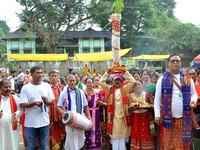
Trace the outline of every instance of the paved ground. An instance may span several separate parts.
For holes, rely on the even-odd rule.
[[[24,148],[22,136],[21,126],[19,126],[19,130],[20,128],[19,132],[20,146],[20,150],[24,150]],[[108,149],[104,147],[104,144],[102,147],[102,150],[110,150],[112,149]]]
[[[20,145],[20,150],[24,150],[23,142],[22,135],[21,126],[19,126],[20,130],[19,133]]]

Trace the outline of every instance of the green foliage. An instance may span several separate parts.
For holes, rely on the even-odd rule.
[[[113,8],[115,14],[116,13],[121,14],[123,9],[123,0],[115,0],[115,1],[112,8]]]
[[[2,66],[9,69],[9,70],[13,70],[11,69],[16,68],[16,64],[10,61],[5,60],[2,62]]]
[[[5,21],[1,20],[0,21],[0,38],[1,38],[7,34],[8,34],[10,29],[6,23]],[[0,41],[0,58],[2,58],[2,54],[5,53],[6,49],[5,41],[1,40]]]
[[[24,6],[22,13],[18,14],[20,20],[24,22],[30,26],[32,32],[35,32],[37,36],[43,44],[45,49],[48,49],[48,53],[55,53],[56,48],[63,38],[63,35],[60,34],[59,31],[64,31],[73,30],[77,29],[84,28],[88,20],[91,19],[90,8],[91,10],[90,5],[86,4],[84,0],[55,0],[51,1],[47,0],[40,1],[42,0],[15,0],[18,2],[23,6]]]
[[[160,13],[164,12],[166,13],[168,17],[173,18],[174,18],[174,13],[173,15],[176,3],[174,0],[154,0],[153,4],[154,6],[158,11],[158,12],[162,12]]]
[[[91,0],[86,3],[85,0],[51,0],[53,1],[45,0],[16,0],[25,8],[19,16],[22,21],[29,25],[30,29],[30,33],[35,32],[44,46],[50,53],[54,53],[57,46],[63,38],[63,35],[58,34],[58,31],[79,30],[84,30],[87,24],[98,24],[102,29],[111,30],[111,24],[108,20],[113,12],[122,14],[121,27],[121,35],[124,39],[121,43],[121,48],[132,47],[134,50],[134,55],[145,53],[145,54],[164,53],[168,50],[174,50],[178,49],[182,50],[187,49],[195,51],[200,49],[199,48],[198,40],[199,42],[200,28],[191,24],[184,24],[182,23],[174,17],[173,11],[176,5],[175,0],[110,0],[112,1],[104,0]],[[47,31],[52,31],[47,33]]]
[[[177,49],[181,50],[188,49],[192,51],[200,50],[199,43],[200,30],[199,27],[191,24],[184,24],[182,23],[174,17],[173,11],[176,5],[175,0],[167,0],[169,1],[163,0],[124,0],[124,9],[122,13],[121,28],[121,36],[126,39],[121,42],[121,48],[131,47],[134,49],[133,53],[134,55],[143,54],[161,54],[166,53],[170,50],[177,50]],[[98,18],[98,22],[102,28],[109,22],[105,19],[110,13],[108,10],[105,14]],[[111,29],[110,26],[107,26],[107,29]],[[93,19],[97,20],[96,18]]]
[[[1,28],[4,34],[5,34],[9,32],[10,30],[10,29],[5,21],[1,20],[0,21],[0,30]],[[1,34],[0,34],[1,37],[3,35]]]
[[[195,24],[187,23],[183,24],[183,23],[174,27],[169,37],[170,41],[171,49],[188,49],[194,51],[200,50],[200,42],[199,44],[200,38],[200,29],[199,27],[194,25]]]
[[[102,28],[103,29],[111,29],[111,23],[107,20],[109,19],[111,14],[112,14],[112,10],[111,8],[113,3],[109,1],[105,0],[99,0],[99,1],[97,4],[95,1],[91,1],[89,11],[92,17],[91,24],[95,24],[95,23],[100,25]]]

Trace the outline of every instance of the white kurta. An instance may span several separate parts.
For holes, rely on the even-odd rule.
[[[12,117],[10,103],[9,97],[5,97],[3,95],[0,104],[0,110],[3,110],[3,116],[0,120],[0,150],[19,150],[19,139],[17,130],[12,130]],[[17,106],[17,110],[16,115],[18,119],[20,115],[21,116],[22,113],[20,108],[19,107],[19,101],[18,97],[14,95],[14,98],[16,102]]]

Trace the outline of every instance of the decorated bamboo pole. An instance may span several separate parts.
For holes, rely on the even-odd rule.
[[[114,66],[117,67],[115,66],[120,66],[121,64],[120,53],[119,55],[120,47],[120,28],[121,28],[120,24],[121,18],[121,14],[123,7],[123,0],[115,0],[115,2],[113,6],[114,12],[110,17],[111,18],[112,26],[112,46],[113,58]]]
[[[113,60],[114,66],[113,66],[107,69],[112,72],[109,73],[112,74],[117,77],[118,76],[117,73],[124,73],[126,70],[127,69],[121,66],[120,50],[120,28],[121,14],[123,7],[123,0],[115,0],[115,2],[113,6],[114,12],[110,17],[111,18],[112,26],[112,46]],[[122,75],[120,74],[119,74],[120,76]]]

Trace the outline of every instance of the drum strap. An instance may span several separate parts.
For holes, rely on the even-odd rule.
[[[81,114],[82,114],[82,107],[81,94],[79,89],[76,89],[76,93],[75,91],[76,95],[76,104],[77,112]]]
[[[76,102],[76,109],[78,113],[82,114],[82,105],[81,94],[79,89],[75,89],[75,96],[76,100],[75,98]],[[71,89],[67,88],[66,93],[66,100],[67,102],[65,103],[69,105],[65,107],[67,108],[67,109],[71,111],[71,101],[70,90]]]

